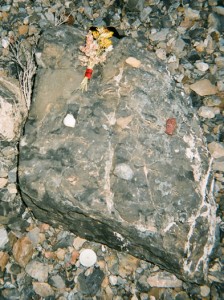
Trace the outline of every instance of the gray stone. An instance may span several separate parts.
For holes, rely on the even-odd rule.
[[[149,6],[145,7],[141,12],[140,15],[140,19],[142,22],[146,21],[146,20],[151,12],[152,12],[152,8]]]
[[[97,268],[98,269],[94,269],[92,273],[88,276],[85,276],[84,272],[79,275],[78,278],[78,284],[80,292],[84,295],[88,296],[92,296],[96,295],[97,291],[100,289],[102,282],[104,278],[104,274],[101,270]]]
[[[130,166],[124,163],[122,163],[117,165],[116,164],[114,171],[114,173],[116,176],[125,180],[131,180],[133,178],[134,174],[134,173],[130,167]]]
[[[128,0],[126,5],[126,9],[129,11],[142,11],[143,9],[145,0]]]
[[[37,227],[34,228],[27,233],[27,236],[31,241],[33,245],[33,246],[37,246],[37,245],[39,242],[40,236],[39,238],[40,233],[40,229]]]
[[[62,289],[66,287],[66,286],[64,281],[60,275],[54,275],[56,276],[52,276],[49,281],[51,285],[59,289]]]
[[[78,30],[70,27],[62,27],[48,30],[42,36],[39,46],[42,62],[37,73],[34,94],[34,99],[25,129],[25,134],[20,144],[19,180],[23,199],[39,220],[56,225],[61,225],[84,238],[97,241],[119,250],[126,251],[142,259],[153,262],[184,280],[199,282],[206,278],[209,256],[215,246],[216,208],[212,194],[213,182],[210,175],[211,164],[198,121],[189,100],[182,90],[176,88],[164,65],[156,59],[155,54],[148,51],[144,39],[139,43],[129,38],[121,39],[108,56],[107,60],[103,66],[95,66],[93,77],[89,83],[88,92],[82,93],[79,88],[85,72],[78,59],[80,45],[85,43],[84,35]],[[120,163],[129,166],[133,173],[128,179],[117,176],[115,169]],[[76,126],[72,128],[63,125],[63,120],[67,113],[73,114],[76,120]],[[166,121],[171,118],[175,118],[176,128],[172,135],[166,135]],[[135,68],[125,62],[131,56],[142,62],[139,67]]]

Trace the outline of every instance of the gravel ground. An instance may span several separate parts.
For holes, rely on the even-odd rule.
[[[32,47],[45,29],[50,26],[77,26],[87,32],[91,26],[113,26],[120,36],[131,36],[137,39],[143,37],[148,40],[148,50],[155,52],[159,60],[163,60],[178,86],[183,86],[187,94],[191,94],[193,106],[198,114],[211,155],[214,159],[213,166],[215,181],[214,194],[218,205],[217,218],[220,225],[220,244],[210,264],[209,279],[206,285],[200,286],[184,283],[150,263],[135,258],[127,254],[118,252],[103,245],[87,241],[61,228],[53,228],[36,220],[27,208],[16,218],[0,218],[0,243],[0,299],[27,299],[68,300],[85,299],[112,299],[151,300],[224,299],[224,146],[224,36],[224,12],[223,1],[210,0],[182,1],[137,0],[117,1],[111,0],[54,1],[46,0],[29,1],[17,0],[0,1],[0,76],[5,75],[17,77],[17,66],[12,60],[12,45],[25,42]],[[17,166],[18,146],[5,141],[0,141],[0,189],[1,211],[10,211],[12,203],[20,208],[20,199],[17,177]]]

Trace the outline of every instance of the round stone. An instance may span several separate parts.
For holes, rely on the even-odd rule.
[[[72,114],[67,114],[63,121],[63,122],[65,126],[74,128],[76,124],[76,120]]]
[[[115,175],[120,178],[126,180],[132,180],[132,179],[134,175],[134,173],[130,167],[130,166],[124,163],[122,163],[117,165],[116,166],[114,172]]]
[[[90,267],[92,266],[96,263],[97,259],[96,253],[91,249],[86,249],[82,251],[79,257],[79,260],[82,265],[86,267]]]
[[[201,286],[200,289],[200,293],[202,297],[208,297],[210,293],[210,288],[208,286],[204,285],[205,286]]]

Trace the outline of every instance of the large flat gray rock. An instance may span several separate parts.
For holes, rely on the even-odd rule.
[[[211,163],[197,118],[186,95],[176,88],[164,65],[158,62],[154,54],[149,52],[144,41],[140,42],[127,38],[120,40],[110,54],[104,66],[97,66],[87,92],[83,93],[78,89],[85,70],[78,61],[79,47],[85,43],[84,37],[77,29],[63,27],[49,30],[41,38],[38,59],[39,66],[31,111],[20,146],[19,180],[23,198],[36,217],[45,222],[63,226],[83,237],[103,243],[141,258],[155,263],[173,273],[182,279],[201,283],[206,277],[208,261],[215,243],[216,209],[212,194]],[[171,136],[166,133],[166,121],[171,118],[176,118],[177,128]],[[63,120],[67,114],[72,114],[77,121],[74,128],[64,126]],[[137,69],[125,62],[128,57],[134,57],[142,62]]]

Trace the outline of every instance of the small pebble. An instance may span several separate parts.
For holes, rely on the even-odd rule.
[[[112,286],[115,286],[116,285],[118,280],[117,281],[117,276],[112,275],[110,276],[109,277],[109,281]]]
[[[216,94],[218,90],[216,86],[212,85],[210,81],[207,79],[203,79],[196,82],[195,83],[190,85],[190,88],[198,94],[198,95],[203,96]]]
[[[117,165],[116,166],[114,170],[114,174],[118,177],[122,179],[130,181],[130,179],[131,181],[134,175],[134,173],[129,165],[125,164],[126,163],[122,163]]]
[[[85,249],[80,253],[79,260],[82,265],[86,267],[90,267],[94,265],[96,263],[97,259],[96,253],[91,249]]]
[[[9,256],[7,252],[0,251],[0,268],[2,272],[5,270],[5,266],[6,266],[9,260]]]
[[[139,68],[141,64],[141,61],[133,57],[128,57],[125,62],[131,66],[135,68]]]
[[[63,121],[64,125],[68,127],[74,128],[76,124],[76,120],[72,114],[67,114]]]

